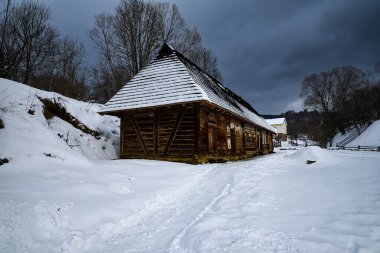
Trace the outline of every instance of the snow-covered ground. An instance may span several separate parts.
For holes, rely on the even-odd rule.
[[[297,150],[284,150],[276,149],[276,153],[248,160],[221,164],[189,165],[185,164],[142,160],[112,160],[117,154],[117,146],[111,144],[117,141],[117,118],[98,116],[92,108],[100,107],[62,97],[68,110],[92,129],[103,133],[100,139],[84,133],[59,118],[44,119],[40,102],[34,100],[35,115],[27,114],[25,105],[30,89],[25,86],[0,79],[0,95],[8,97],[0,105],[5,128],[0,129],[0,159],[6,158],[10,161],[0,167],[0,252],[219,252],[338,252],[351,253],[380,252],[380,152],[327,151],[316,147],[301,147]],[[50,97],[59,95],[37,91],[41,96]],[[69,138],[57,136],[69,131]],[[314,164],[306,164],[306,160],[315,160]]]
[[[345,134],[343,134],[340,132],[337,133],[334,137],[331,142],[331,147],[335,147],[338,145],[336,144],[340,142],[355,132],[357,132],[356,128],[354,127],[349,127],[348,129],[347,127]]]
[[[380,145],[380,120],[376,120],[378,121],[373,122],[367,129],[354,140],[348,144],[346,145],[351,147],[360,146],[372,146],[379,147]]]
[[[369,125],[368,128],[352,141],[344,146],[348,147],[356,147],[360,146],[375,147],[379,147],[380,145],[380,120],[378,120]],[[347,129],[345,134],[337,133],[333,139],[332,142],[332,147],[336,147],[337,143],[338,143],[348,137],[355,132],[357,132],[357,129],[355,127],[351,127]]]

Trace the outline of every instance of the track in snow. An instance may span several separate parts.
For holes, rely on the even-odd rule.
[[[234,168],[227,164],[209,165],[208,172],[204,174],[202,178],[196,181],[191,183],[192,187],[187,187],[185,191],[178,189],[182,193],[177,195],[174,200],[169,196],[163,198],[159,208],[153,212],[148,211],[149,215],[145,215],[133,222],[138,224],[129,227],[122,233],[115,236],[100,244],[104,247],[96,249],[93,248],[88,251],[97,252],[166,252],[171,247],[173,240],[180,241],[182,235],[186,232],[186,228],[190,227],[194,222],[200,219],[205,212],[222,196],[226,194],[231,184],[234,174],[246,167],[243,163],[237,162],[238,167]]]
[[[206,165],[207,172],[193,182],[189,182],[189,186],[184,186],[184,189],[179,189],[178,193],[175,197],[167,196],[157,200],[161,203],[153,209],[142,210],[145,215],[137,217],[135,221],[130,222],[135,225],[130,226],[121,233],[114,236],[100,243],[101,247],[96,249],[92,248],[87,252],[184,252],[193,251],[188,249],[183,245],[188,235],[188,231],[196,224],[202,221],[214,206],[219,201],[231,194],[231,189],[235,187],[236,182],[246,181],[254,188],[254,182],[261,179],[263,175],[273,173],[273,169],[268,170],[264,164],[268,159],[273,163],[272,155],[254,159],[224,164]],[[256,178],[252,180],[252,175],[246,172],[254,170]]]

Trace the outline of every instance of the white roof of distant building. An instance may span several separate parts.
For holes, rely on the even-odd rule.
[[[285,123],[286,125],[286,121],[285,117],[281,118],[267,119],[264,120],[270,125],[281,125]]]
[[[151,107],[197,101],[207,101],[231,112],[249,121],[270,131],[276,132],[248,103],[224,86],[171,47],[165,44],[157,58],[150,63],[117,92],[105,105],[99,113],[109,113],[133,109]]]

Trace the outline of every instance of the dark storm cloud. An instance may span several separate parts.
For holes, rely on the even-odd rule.
[[[367,69],[372,68],[376,61],[380,61],[380,21],[379,17],[380,9],[380,1],[207,1],[207,5],[198,0],[190,2],[180,1],[176,2],[188,22],[198,27],[204,39],[205,44],[215,51],[219,60],[219,64],[225,80],[225,84],[249,101],[262,113],[278,113],[301,105],[299,96],[302,80],[310,73],[324,70],[332,67],[350,64]]]
[[[39,0],[51,9],[51,13],[53,26],[56,26],[62,35],[67,35],[84,43],[87,54],[87,61],[92,65],[96,60],[96,52],[92,43],[86,33],[93,27],[95,20],[95,15],[99,14],[103,12],[112,13],[115,7],[120,2],[117,0]]]
[[[217,55],[220,69],[224,78],[224,84],[249,101],[260,113],[279,113],[289,109],[300,109],[301,103],[299,96],[302,81],[308,74],[328,69],[335,66],[352,65],[366,69],[373,68],[374,64],[380,61],[380,1],[374,0],[365,1],[347,0],[298,1],[266,0],[259,1],[245,0],[190,0],[170,0],[171,3],[176,3],[189,26],[195,26],[201,33],[204,45],[212,49]],[[111,12],[118,1],[72,1],[54,1],[50,0],[58,27],[69,27],[68,34],[79,29],[84,32],[91,28],[94,14],[104,11]]]

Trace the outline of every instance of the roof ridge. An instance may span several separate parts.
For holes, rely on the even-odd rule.
[[[163,58],[166,57],[174,55],[179,61],[182,65],[182,67],[186,70],[186,74],[190,77],[193,83],[196,87],[201,93],[205,100],[209,102],[212,102],[210,98],[202,87],[195,81],[193,76],[189,72],[181,59],[181,57],[185,57],[168,44],[166,43],[165,43],[159,52],[159,53],[155,60],[158,60]],[[200,69],[196,64],[192,63],[195,66]]]
[[[233,98],[242,105],[259,116],[261,116],[257,111],[257,110],[253,108],[251,104],[250,104],[241,97],[228,88],[224,85],[218,80],[214,77],[208,73],[192,61],[169,45],[168,43],[164,43],[164,44],[160,51],[156,59],[158,59],[166,55],[173,53],[175,53],[180,60],[184,60],[185,61],[191,65],[197,68],[197,70],[208,76],[214,82],[224,90],[227,94]]]

